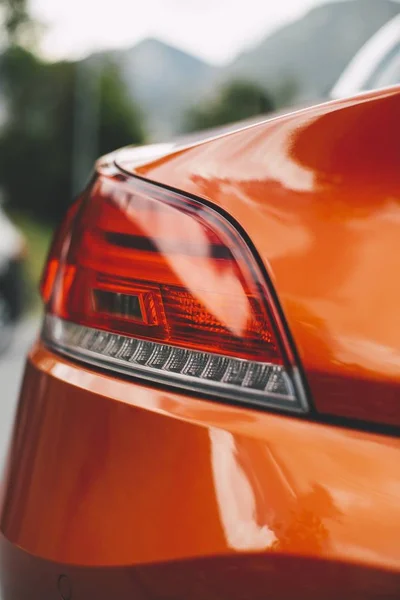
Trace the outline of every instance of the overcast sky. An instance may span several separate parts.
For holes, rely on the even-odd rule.
[[[80,57],[94,50],[130,46],[149,36],[156,37],[197,55],[211,62],[222,63],[230,60],[241,50],[254,44],[268,32],[278,26],[299,16],[310,8],[328,0],[30,0],[32,13],[47,26],[43,37],[42,52],[48,58],[52,59]]]

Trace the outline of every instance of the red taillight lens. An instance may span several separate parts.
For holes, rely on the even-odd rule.
[[[54,236],[47,259],[40,284],[40,290],[42,298],[45,304],[49,302],[60,263],[65,262],[70,245],[74,222],[77,216],[78,211],[81,204],[81,198],[73,203],[67,212],[62,223],[57,230]]]
[[[96,364],[184,387],[213,390],[225,396],[304,410],[306,405],[290,354],[258,265],[240,234],[223,216],[199,201],[148,183],[114,173],[103,174],[97,177],[90,189],[68,216],[53,247],[43,280],[42,289],[47,311],[43,333],[45,341],[60,350]]]

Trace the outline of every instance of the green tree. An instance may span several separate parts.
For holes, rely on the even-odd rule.
[[[102,68],[100,102],[99,137],[99,154],[104,154],[123,146],[134,143],[142,143],[145,137],[144,132],[142,115],[138,106],[133,104],[121,79],[118,69],[111,63],[105,63]]]
[[[210,128],[249,118],[261,114],[265,114],[273,110],[273,102],[263,88],[256,84],[246,81],[235,81],[223,87],[217,97],[201,106],[192,108],[187,114],[184,128],[186,132]]]
[[[51,222],[60,219],[71,200],[72,194],[71,180],[74,145],[74,119],[76,104],[77,63],[70,62],[44,63],[31,53],[17,46],[12,46],[4,56],[1,71],[7,102],[8,119],[0,134],[0,183],[11,206],[32,213],[37,217]],[[143,142],[143,131],[140,116],[135,106],[128,100],[117,72],[111,65],[107,65],[102,72],[99,86],[98,153],[102,154],[123,145]]]

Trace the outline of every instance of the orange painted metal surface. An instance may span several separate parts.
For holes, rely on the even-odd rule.
[[[156,389],[89,370],[54,355],[39,345],[33,351],[27,368],[8,467],[9,475],[1,520],[2,534],[13,544],[34,556],[64,565],[97,566],[135,566],[210,558],[258,556],[268,572],[268,556],[274,565],[284,557],[293,557],[380,569],[383,583],[386,571],[400,572],[400,492],[399,479],[400,439],[348,430],[231,406]]]
[[[267,591],[275,599],[398,598],[400,594],[400,438],[347,429],[176,393],[101,373],[55,355],[37,343],[28,362],[5,479],[0,526],[0,566],[4,600],[57,597],[57,585],[73,591],[73,599],[101,598],[264,600]],[[201,196],[222,207],[244,227],[255,245],[271,276],[319,411],[399,425],[400,341],[398,318],[400,291],[397,275],[400,265],[399,140],[400,92],[399,88],[296,113],[187,149],[136,169],[141,175]],[[118,159],[126,169],[133,168],[129,152]]]
[[[134,166],[129,154],[124,152],[117,161],[126,168],[148,178],[200,196],[222,207],[243,226],[258,250],[273,281],[298,350],[317,406],[320,411],[370,421],[400,425],[400,326],[399,322],[400,286],[397,275],[400,269],[400,86],[347,100],[326,104],[278,118],[220,138],[181,150],[144,166]]]

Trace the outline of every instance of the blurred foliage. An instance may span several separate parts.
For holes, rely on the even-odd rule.
[[[216,98],[198,107],[193,107],[187,114],[184,128],[186,132],[211,128],[271,112],[274,108],[272,100],[262,87],[254,83],[246,81],[235,81],[224,86]]]
[[[27,10],[27,0],[0,0],[0,6],[1,26],[7,37],[7,42],[12,45],[17,43],[19,37],[28,25],[32,23]]]
[[[61,218],[72,197],[71,181],[73,164],[77,71],[79,63],[68,62],[44,63],[32,53],[18,46],[11,46],[2,56],[0,67],[0,76],[5,93],[7,106],[7,120],[0,133],[0,184],[10,205],[14,208],[30,212],[40,219],[52,222]],[[115,67],[108,63],[103,65],[100,74],[98,112],[98,129],[96,155],[101,155],[124,145],[143,142],[144,136],[140,114],[127,95]]]
[[[134,105],[128,94],[117,67],[111,63],[105,63],[102,67],[102,72],[100,84],[100,108],[99,131],[98,146],[99,154],[102,155],[126,145],[134,143],[138,144],[144,142],[145,138],[145,133],[143,127],[143,119],[140,110],[137,105]]]
[[[25,276],[27,300],[31,310],[38,310],[41,304],[39,290],[39,284],[42,273],[43,266],[46,259],[52,236],[52,228],[23,213],[17,212],[12,212],[10,216],[12,220],[17,226],[23,235],[27,246],[27,254],[25,264]]]

